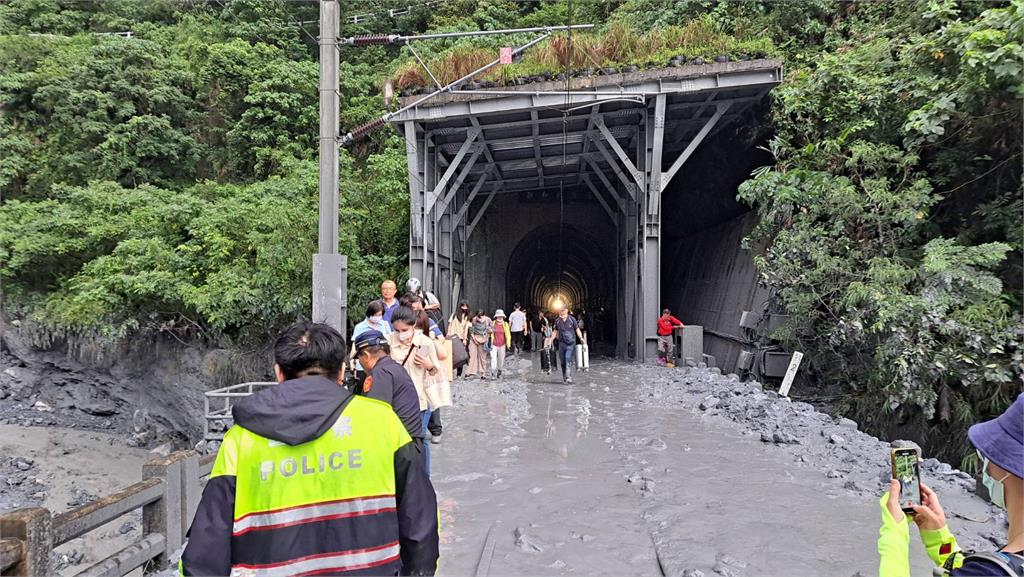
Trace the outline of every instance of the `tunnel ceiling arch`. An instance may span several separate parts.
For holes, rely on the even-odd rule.
[[[592,309],[607,306],[615,287],[614,257],[602,245],[601,240],[572,225],[549,224],[532,229],[516,246],[509,260],[506,276],[509,302],[517,301],[532,309],[553,310],[558,300],[574,309]]]

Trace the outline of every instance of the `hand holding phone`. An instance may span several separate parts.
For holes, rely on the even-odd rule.
[[[414,363],[418,366],[425,368],[429,370],[433,368],[433,364],[430,362],[429,351],[429,345],[422,345],[417,348],[414,358]]]
[[[900,489],[899,502],[901,509],[907,514],[911,515],[915,514],[914,505],[920,506],[923,502],[920,478],[919,461],[917,450],[912,448],[900,448],[891,450],[892,477],[899,482]]]
[[[916,508],[917,515],[914,516],[914,520],[921,530],[939,530],[946,526],[946,517],[937,495],[926,485],[922,483],[921,487],[922,505]]]

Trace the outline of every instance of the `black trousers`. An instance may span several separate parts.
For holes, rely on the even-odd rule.
[[[442,434],[442,426],[440,412],[440,407],[432,411],[428,424],[429,433],[434,436],[438,436]]]
[[[515,353],[524,350],[525,342],[525,331],[513,331],[511,333],[513,349],[511,352]]]

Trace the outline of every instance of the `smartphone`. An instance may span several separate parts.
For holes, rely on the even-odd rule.
[[[424,358],[429,358],[429,345],[422,345],[417,348],[417,354]]]
[[[910,505],[920,505],[922,501],[920,483],[919,457],[916,449],[910,448],[899,448],[891,450],[892,477],[900,482],[900,489],[899,502],[903,511],[908,514],[915,513]]]

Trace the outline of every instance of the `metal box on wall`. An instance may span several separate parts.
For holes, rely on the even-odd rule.
[[[754,354],[749,351],[740,351],[737,361],[737,370],[741,370],[748,371],[752,369],[754,358]]]
[[[751,311],[743,311],[740,318],[739,325],[741,328],[756,329],[758,324],[761,320],[761,314]]]
[[[792,357],[792,353],[773,351],[765,351],[763,359],[763,368],[762,375],[768,377],[781,377],[785,375]]]

